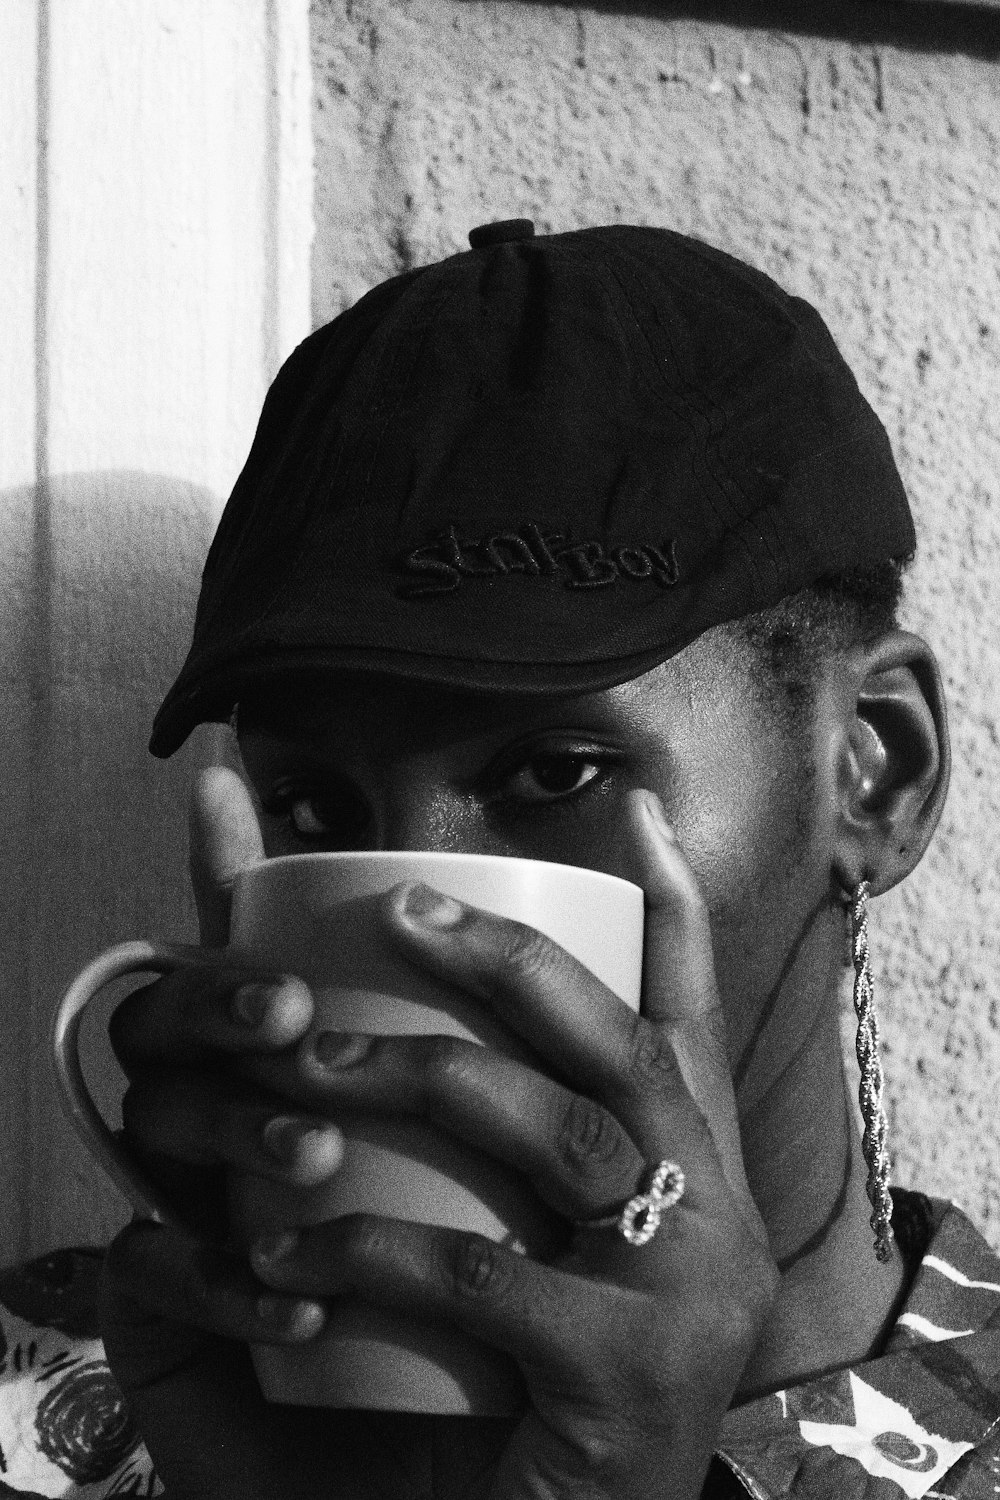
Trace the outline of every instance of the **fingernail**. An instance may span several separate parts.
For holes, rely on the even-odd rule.
[[[241,985],[233,994],[230,1007],[232,1018],[237,1022],[248,1027],[257,1028],[265,1018],[275,986],[257,981]]]
[[[373,1038],[364,1034],[346,1033],[328,1031],[317,1034],[314,1043],[314,1054],[318,1063],[324,1068],[331,1069],[351,1067],[365,1060],[372,1048]]]
[[[305,1340],[315,1336],[321,1329],[325,1320],[323,1308],[317,1303],[311,1301],[264,1294],[257,1299],[255,1311],[260,1322],[273,1331],[283,1333],[298,1340]]]
[[[676,838],[675,832],[668,820],[659,797],[652,793],[646,793],[644,799],[646,812],[660,834],[670,842],[674,842]]]
[[[465,909],[460,903],[422,883],[415,883],[408,888],[402,908],[408,918],[421,925],[436,929],[446,929],[456,926],[462,919]]]
[[[277,1230],[264,1233],[256,1237],[250,1248],[251,1259],[257,1262],[269,1265],[286,1258],[293,1253],[299,1242],[299,1234],[291,1230]]]
[[[325,1140],[328,1133],[322,1126],[290,1116],[277,1116],[267,1121],[262,1133],[263,1144],[270,1155],[280,1162],[287,1164],[294,1163],[308,1145]]]

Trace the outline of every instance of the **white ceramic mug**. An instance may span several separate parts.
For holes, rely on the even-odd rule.
[[[238,873],[234,885],[229,949],[219,953],[150,942],[123,943],[99,956],[75,979],[60,1004],[53,1030],[53,1054],[67,1113],[84,1142],[140,1211],[169,1221],[171,1210],[112,1134],[91,1100],[79,1063],[79,1026],[92,998],[115,977],[145,971],[164,973],[195,962],[245,963],[277,973],[294,973],[311,986],[316,1009],[312,1030],[456,1035],[509,1053],[518,1049],[481,1003],[414,969],[385,942],[376,909],[379,896],[401,881],[419,880],[457,899],[538,928],[577,958],[633,1010],[640,1005],[644,895],[639,887],[603,872],[539,861],[473,854],[381,851],[298,855],[262,861]],[[231,1173],[229,1199],[235,1235],[244,1239],[268,1226],[365,1212],[470,1230],[544,1257],[558,1233],[559,1222],[518,1174],[421,1120],[345,1115],[337,1120],[345,1138],[345,1157],[328,1190],[291,1190],[250,1174]],[[272,1402],[444,1413],[513,1413],[523,1401],[519,1376],[506,1357],[464,1335],[346,1299],[334,1300],[324,1333],[306,1345],[284,1348],[255,1346],[252,1354],[263,1392]]]

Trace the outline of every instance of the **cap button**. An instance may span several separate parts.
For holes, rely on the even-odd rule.
[[[491,245],[533,238],[535,232],[533,223],[530,219],[519,218],[482,224],[469,231],[469,243],[472,249],[484,248]]]

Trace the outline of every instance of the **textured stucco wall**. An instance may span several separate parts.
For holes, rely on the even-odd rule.
[[[912,880],[874,906],[873,943],[879,969],[896,1179],[959,1198],[1000,1247],[1000,782],[997,619],[1000,589],[1000,34],[984,7],[969,15],[969,30],[941,27],[942,46],[971,38],[967,51],[934,51],[932,7],[917,48],[879,39],[878,5],[867,6],[864,43],[695,21],[468,0],[313,0],[317,171],[313,317],[324,322],[386,275],[464,246],[467,228],[485,219],[527,215],[544,231],[610,221],[653,223],[696,234],[747,259],[819,305],[886,424],[917,515],[922,546],[905,614],[941,654],[951,706],[955,767],[949,806],[935,845]]]

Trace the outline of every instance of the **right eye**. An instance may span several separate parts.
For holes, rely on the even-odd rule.
[[[359,845],[369,822],[368,809],[358,795],[345,789],[319,789],[289,782],[276,785],[261,804],[264,813],[282,821],[295,840],[301,843],[351,849]]]

